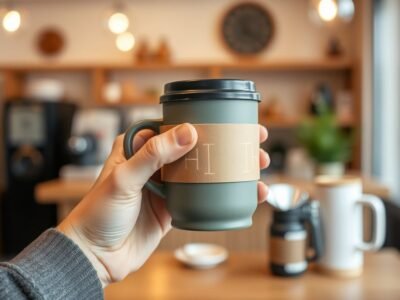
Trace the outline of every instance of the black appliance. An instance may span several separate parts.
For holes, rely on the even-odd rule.
[[[68,162],[66,143],[70,135],[72,118],[75,110],[75,105],[64,102],[40,102],[27,99],[15,99],[7,101],[3,111],[5,155],[7,182],[1,205],[2,235],[2,252],[4,256],[10,256],[19,252],[46,229],[55,226],[57,221],[56,205],[41,205],[36,202],[34,190],[36,185],[41,182],[57,178],[60,167]]]
[[[316,260],[322,255],[323,249],[323,240],[321,223],[319,209],[319,202],[314,200],[310,200],[308,194],[288,184],[274,184],[270,186],[267,202],[273,209],[273,218],[269,229],[270,239],[270,268],[272,273],[279,276],[289,277],[301,275],[308,269],[308,263]]]

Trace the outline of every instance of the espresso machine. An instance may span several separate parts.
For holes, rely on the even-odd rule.
[[[72,118],[75,111],[75,105],[67,102],[38,101],[37,99],[13,99],[5,102],[2,119],[3,120],[6,170],[6,187],[1,203],[2,252],[4,256],[10,256],[16,254],[45,230],[56,225],[57,218],[55,205],[42,205],[37,203],[34,190],[37,183],[57,178],[61,167],[68,162],[68,156],[66,150],[66,142],[70,135]]]
[[[83,108],[78,110],[75,114],[72,121],[71,135],[67,142],[67,149],[70,160],[68,164],[63,166],[60,171],[60,178],[64,180],[89,180],[94,181],[98,176],[102,168],[104,162],[112,150],[113,143],[116,137],[122,131],[122,124],[121,113],[118,109],[101,107],[94,108]]]

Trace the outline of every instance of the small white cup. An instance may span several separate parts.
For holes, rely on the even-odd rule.
[[[351,176],[339,177],[320,176],[316,178],[317,194],[317,198],[320,202],[321,216],[325,242],[325,246],[324,253],[318,262],[319,269],[325,273],[341,277],[355,277],[361,275],[363,264],[363,251],[377,251],[384,243],[386,227],[384,206],[382,202],[377,196],[362,194],[362,182],[360,178]],[[369,207],[373,214],[374,222],[372,232],[372,240],[368,242],[363,240],[363,221],[362,206]]]

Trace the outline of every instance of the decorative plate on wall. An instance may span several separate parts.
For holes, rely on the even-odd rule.
[[[223,19],[222,26],[222,35],[224,42],[230,50],[239,55],[255,55],[260,53],[267,47],[271,40],[274,32],[273,20],[268,12],[264,7],[257,3],[245,2],[235,6],[228,11]]]
[[[63,50],[65,42],[64,43],[64,38],[60,31],[56,29],[52,28],[47,28],[39,32],[37,39],[37,47],[40,53],[46,56],[54,56],[58,54]]]

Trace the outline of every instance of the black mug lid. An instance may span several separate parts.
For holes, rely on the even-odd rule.
[[[197,80],[177,81],[169,83],[164,86],[164,94],[160,98],[160,103],[175,101],[206,100],[247,100],[260,101],[260,95],[256,90],[255,85],[253,81],[236,79],[205,79],[203,80]]]

